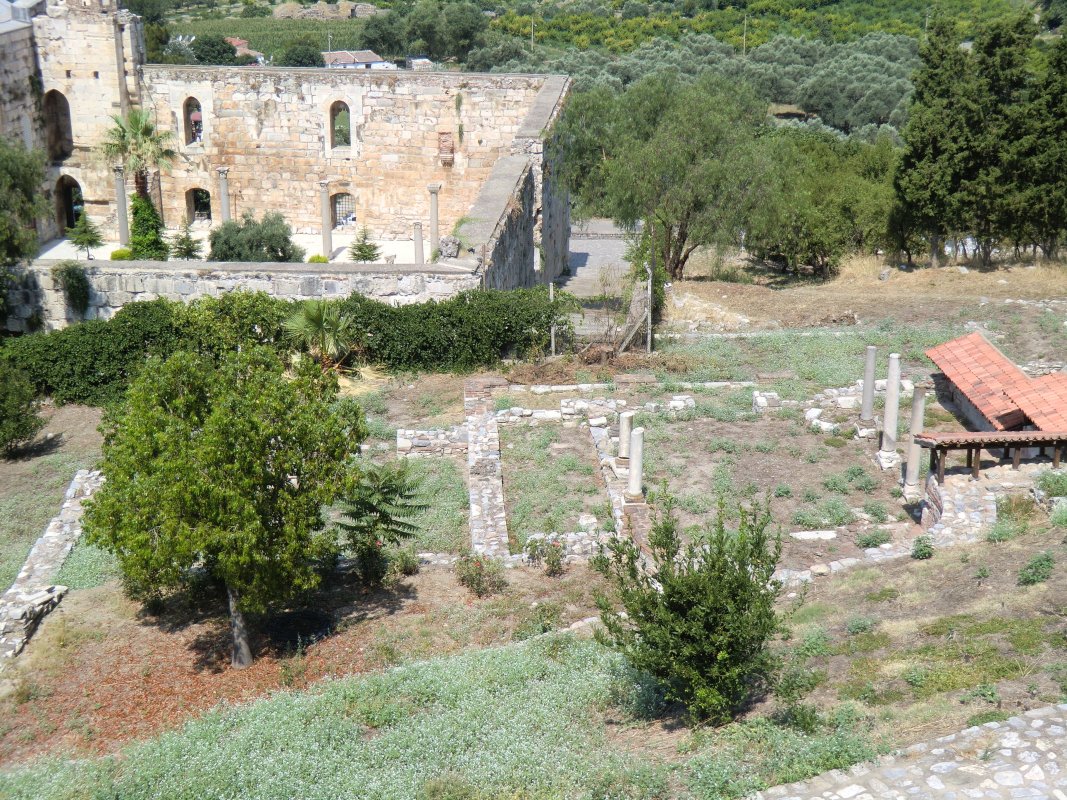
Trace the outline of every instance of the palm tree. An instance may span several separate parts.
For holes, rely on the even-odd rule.
[[[172,149],[173,133],[169,131],[157,131],[148,110],[132,109],[124,116],[113,115],[114,126],[107,131],[99,149],[105,157],[113,161],[120,161],[127,171],[134,174],[136,191],[147,198],[149,171],[169,167],[177,156],[176,150]]]
[[[338,304],[325,300],[307,300],[282,324],[291,342],[297,347],[308,352],[326,369],[334,368],[350,354],[359,338],[353,317]]]

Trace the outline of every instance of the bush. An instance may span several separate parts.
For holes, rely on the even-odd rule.
[[[83,316],[89,308],[91,289],[88,277],[85,268],[79,263],[75,261],[63,261],[52,268],[52,276],[63,292],[68,306],[79,316]]]
[[[260,221],[256,221],[252,212],[246,212],[240,222],[229,220],[211,232],[209,261],[249,262],[302,262],[306,251],[293,243],[291,228],[279,213],[273,212],[266,213]]]
[[[131,202],[132,214],[132,221],[130,229],[130,250],[133,258],[137,260],[151,260],[166,261],[169,255],[169,246],[163,236],[164,227],[160,215],[149,198],[136,194]]]
[[[858,616],[849,619],[846,623],[846,631],[848,635],[855,635],[872,631],[876,624],[876,621],[870,617]]]
[[[545,576],[558,577],[564,573],[564,565],[563,561],[565,550],[564,544],[558,536],[529,538],[524,548],[531,563],[536,564],[543,564]]]
[[[1051,577],[1054,565],[1054,559],[1051,552],[1047,551],[1036,555],[1023,567],[1018,576],[1018,585],[1027,586],[1045,582]]]
[[[1067,504],[1061,504],[1053,510],[1050,519],[1053,525],[1058,527],[1067,528]]]
[[[467,588],[478,597],[485,597],[503,591],[507,585],[503,566],[501,562],[488,556],[479,554],[468,554],[460,557],[456,564],[457,577],[460,584]]]
[[[887,531],[879,529],[861,534],[857,537],[857,546],[864,549],[878,547],[891,541],[891,536]]]
[[[329,263],[329,259],[325,256],[318,254],[314,254],[307,259],[307,263]]]
[[[9,454],[33,439],[45,423],[38,414],[38,406],[33,385],[23,374],[4,361],[0,361],[0,448],[5,454]]]
[[[1052,497],[1067,497],[1067,471],[1050,471],[1042,473],[1038,478],[1037,483],[1038,488],[1046,494]]]
[[[888,512],[886,507],[883,503],[875,501],[869,501],[864,504],[863,508],[864,512],[876,523],[885,523],[888,519]]]
[[[1025,524],[1019,521],[1010,519],[998,519],[987,533],[986,540],[991,543],[1002,543],[1015,538],[1025,532],[1026,528]]]
[[[683,704],[692,720],[727,721],[751,697],[762,690],[772,671],[772,659],[766,647],[779,625],[774,605],[781,585],[772,578],[781,550],[781,539],[767,533],[771,518],[768,507],[757,507],[751,512],[740,506],[737,533],[727,532],[725,503],[720,501],[715,523],[703,534],[684,546],[670,495],[664,492],[649,536],[647,559],[629,537],[612,538],[607,553],[594,563],[614,584],[627,617],[617,614],[614,602],[602,596],[597,599],[605,631],[597,636],[621,651],[635,668],[648,673],[662,683],[667,699]]]
[[[932,538],[927,535],[921,535],[914,540],[911,555],[913,559],[922,560],[931,559],[934,553],[934,548]]]
[[[133,260],[134,257],[132,251],[128,248],[119,248],[111,252],[110,259],[116,261]]]

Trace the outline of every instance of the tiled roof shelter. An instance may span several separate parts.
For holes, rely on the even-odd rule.
[[[1057,373],[1034,379],[1029,377],[980,334],[976,332],[928,349],[926,353],[951,383],[958,394],[972,405],[994,431],[1018,430],[1031,425],[1040,431],[1067,431],[1067,373]]]

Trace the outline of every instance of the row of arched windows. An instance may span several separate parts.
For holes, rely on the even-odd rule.
[[[352,141],[351,126],[351,116],[348,104],[342,101],[338,101],[331,104],[329,119],[329,148],[345,147],[350,146]],[[196,97],[188,97],[183,104],[183,122],[185,145],[192,145],[201,143],[203,139],[203,112],[201,103]]]

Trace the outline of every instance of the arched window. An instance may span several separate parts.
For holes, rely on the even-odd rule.
[[[211,218],[210,192],[201,188],[194,188],[189,190],[185,193],[186,201],[186,212],[187,218],[192,222],[205,220],[210,222]]]
[[[347,147],[351,145],[351,123],[349,106],[341,100],[333,103],[330,109],[330,148]]]
[[[47,155],[51,161],[60,161],[69,157],[73,152],[73,141],[69,103],[63,94],[55,90],[51,90],[45,94],[43,101],[43,112],[46,136]]]
[[[194,97],[188,97],[183,104],[183,114],[185,137],[185,143],[188,145],[202,142],[203,130],[202,108],[199,100]]]
[[[81,187],[78,182],[69,176],[64,175],[58,179],[54,193],[55,197],[56,219],[61,231],[66,228],[73,227],[83,212],[83,200]]]
[[[332,196],[331,200],[333,221],[334,228],[340,228],[354,224],[356,220],[354,200],[351,194],[347,193],[339,193]]]

